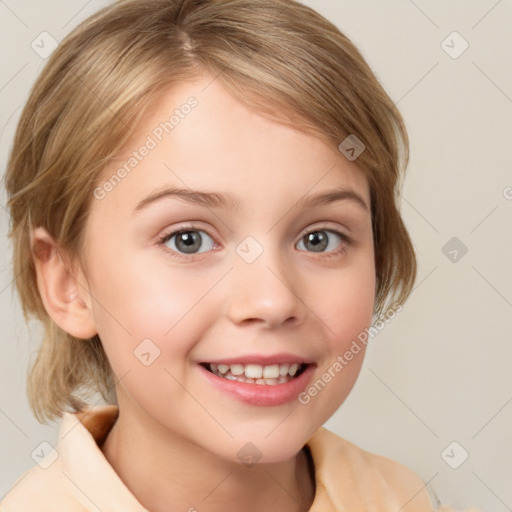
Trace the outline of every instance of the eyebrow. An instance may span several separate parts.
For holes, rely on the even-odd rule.
[[[212,208],[225,208],[237,211],[240,205],[240,201],[234,197],[224,193],[212,192],[178,188],[166,188],[155,191],[138,203],[133,212],[134,214],[163,199],[171,197],[179,198],[191,203]],[[295,206],[304,209],[308,209],[329,204],[336,201],[343,200],[348,200],[358,205],[364,210],[369,211],[369,207],[364,200],[358,193],[351,189],[345,188],[338,188],[332,190],[306,196],[303,197],[297,201]]]

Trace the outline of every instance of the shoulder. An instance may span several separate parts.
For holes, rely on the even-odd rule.
[[[19,478],[0,503],[0,512],[83,512],[87,510],[87,494],[99,493],[97,482],[117,482],[113,470],[101,454],[97,443],[101,442],[117,417],[118,409],[114,406],[87,408],[77,413],[64,413],[59,428],[59,438],[56,448],[37,464]]]
[[[29,510],[35,512],[83,512],[85,509],[74,499],[69,491],[69,484],[64,475],[60,470],[60,464],[56,461],[49,468],[45,469],[36,465],[20,477],[15,483],[11,489],[0,503],[0,512],[24,512]]]
[[[340,510],[344,507],[358,508],[366,510],[391,510],[431,512],[435,510],[425,483],[413,470],[398,462],[362,449],[322,427],[313,436],[307,444],[310,448],[315,468],[315,476],[318,486],[323,486],[333,502],[339,504]]]

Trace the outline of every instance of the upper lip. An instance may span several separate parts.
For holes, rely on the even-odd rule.
[[[250,354],[242,356],[238,356],[227,358],[208,360],[202,361],[202,363],[220,364],[224,364],[228,365],[233,364],[258,364],[264,366],[266,365],[290,363],[309,364],[313,363],[313,361],[302,356],[286,353],[279,353],[277,354]]]

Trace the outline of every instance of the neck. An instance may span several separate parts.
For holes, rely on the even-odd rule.
[[[286,510],[292,512],[307,512],[314,499],[314,473],[308,447],[304,448],[292,459],[275,463],[257,464],[250,466],[223,459],[180,437],[163,430],[161,426],[146,422],[143,418],[128,418],[121,414],[101,448],[106,458],[124,483],[145,509],[155,512],[165,512],[169,510],[223,512],[227,509],[238,509],[247,512],[270,512]]]

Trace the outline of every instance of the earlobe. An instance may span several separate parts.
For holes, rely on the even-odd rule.
[[[31,233],[30,241],[37,278],[38,289],[47,312],[56,324],[73,336],[83,339],[88,339],[97,334],[87,285],[80,269],[71,268],[71,264],[64,261],[62,250],[44,227],[37,227]]]

